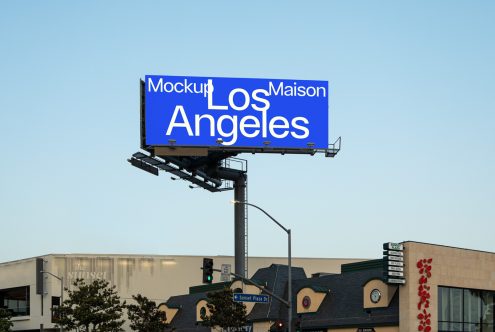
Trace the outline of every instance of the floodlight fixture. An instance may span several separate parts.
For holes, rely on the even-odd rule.
[[[158,168],[157,168],[152,165],[146,163],[140,160],[133,157],[133,158],[128,159],[128,162],[132,165],[145,171],[156,176],[158,176],[158,172],[159,172]]]

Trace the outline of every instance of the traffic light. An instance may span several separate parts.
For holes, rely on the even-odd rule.
[[[213,280],[213,259],[209,258],[204,258],[203,261],[203,283],[211,284]]]

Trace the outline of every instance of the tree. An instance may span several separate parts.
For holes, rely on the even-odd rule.
[[[226,288],[221,291],[207,293],[208,301],[207,307],[211,315],[201,314],[202,324],[209,327],[220,327],[225,330],[241,330],[246,324],[246,317],[247,313],[245,305],[240,302],[235,302],[233,299],[233,292],[230,288]]]
[[[12,324],[11,319],[12,316],[10,311],[6,309],[2,308],[0,308],[0,332],[7,332],[11,331],[11,327],[13,326],[13,322]]]
[[[136,301],[136,304],[131,304],[127,305],[127,314],[130,321],[130,326],[133,331],[144,332],[160,332],[167,331],[171,328],[166,322],[166,315],[164,311],[159,310],[155,302],[139,294],[131,297]]]
[[[57,324],[68,330],[74,330],[82,332],[98,331],[99,332],[112,332],[123,331],[122,326],[125,321],[121,319],[125,305],[125,300],[122,304],[114,286],[110,287],[107,280],[97,279],[87,285],[83,279],[76,279],[74,283],[75,290],[68,290],[68,299],[64,301],[62,305],[54,309],[54,314],[57,318]]]

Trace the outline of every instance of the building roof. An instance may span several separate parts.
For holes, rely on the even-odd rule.
[[[363,309],[363,285],[369,280],[375,278],[381,278],[383,272],[381,268],[375,268],[373,269],[366,269],[349,272],[338,275],[330,275],[317,278],[311,278],[304,280],[299,280],[295,282],[294,288],[298,289],[317,286],[331,290],[321,304],[318,312],[309,314],[300,315],[301,325],[301,329],[335,328],[344,326],[349,327],[380,326],[399,325],[399,293],[397,291],[388,308],[383,308]],[[295,311],[292,315],[296,316]]]
[[[287,298],[288,267],[287,265],[273,264],[266,268],[261,268],[253,275],[253,279],[259,280],[266,284],[266,288],[278,296],[286,300]],[[270,300],[268,304],[255,304],[247,319],[251,321],[268,320],[275,320],[280,318],[280,309],[287,311],[285,304],[270,296]],[[305,279],[307,278],[303,268],[297,267],[292,267],[292,280]]]
[[[399,324],[399,291],[395,294],[389,307],[383,308],[363,309],[363,285],[369,280],[382,277],[382,268],[373,267],[373,265],[356,263],[355,267],[349,266],[344,273],[311,278],[307,278],[303,269],[298,267],[292,267],[292,276],[293,280],[292,289],[293,303],[296,303],[297,292],[306,287],[321,291],[328,292],[316,313],[300,314],[301,330],[311,330],[344,327],[390,326]],[[172,297],[165,303],[169,306],[181,307],[171,323],[175,329],[182,332],[197,331],[206,331],[210,329],[196,324],[196,305],[199,300],[207,298],[207,291]],[[287,299],[288,267],[285,265],[273,264],[268,267],[259,269],[252,277],[262,284],[266,284],[266,288],[283,299]],[[248,321],[254,322],[259,321],[275,321],[281,319],[286,321],[288,314],[285,304],[270,296],[270,302],[266,304],[256,303],[247,317]],[[292,314],[294,319],[298,317],[297,310],[297,305],[293,305]]]
[[[177,313],[171,322],[171,325],[177,330],[185,332],[201,332],[208,332],[212,330],[208,327],[196,324],[196,306],[197,302],[203,299],[207,299],[206,293],[195,293],[191,294],[175,296],[170,297],[166,304],[168,307],[179,308]]]
[[[214,285],[204,285],[190,288],[190,294],[171,297],[166,303],[168,307],[178,307],[180,308],[171,323],[174,328],[182,332],[195,331],[206,331],[210,329],[200,325],[196,325],[196,305],[199,300],[206,299],[208,291],[214,291],[220,289]],[[265,285],[267,289],[282,298],[286,299],[288,275],[288,269],[287,265],[273,264],[268,267],[259,269],[252,277],[257,283]],[[254,308],[247,317],[248,320],[253,321],[275,320],[280,318],[280,311],[283,310],[287,311],[285,305],[271,296],[269,304],[255,304]],[[293,280],[302,279],[306,279],[306,275],[303,268],[297,267],[292,267],[292,276]],[[219,283],[220,286],[224,287],[225,283]]]

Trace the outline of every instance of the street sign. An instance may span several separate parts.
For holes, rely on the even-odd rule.
[[[329,137],[328,81],[271,79],[235,78],[145,75],[145,145],[156,147],[164,146],[173,147],[224,147],[240,148],[327,149]]]
[[[269,301],[269,296],[267,295],[246,294],[244,293],[234,293],[233,296],[233,300],[237,302],[249,302],[264,303],[268,303]]]
[[[227,282],[231,280],[231,274],[230,276],[231,270],[231,264],[222,264],[221,267],[221,276],[220,280],[223,282]]]

